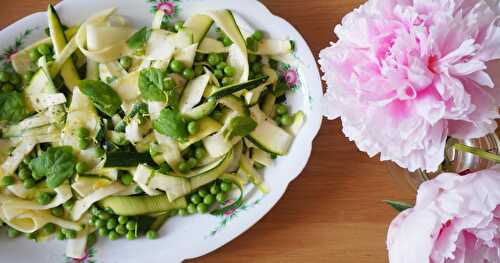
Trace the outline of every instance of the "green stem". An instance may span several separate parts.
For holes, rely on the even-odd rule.
[[[478,148],[468,146],[463,144],[458,144],[458,143],[453,145],[453,148],[459,151],[470,153],[484,159],[500,163],[500,155],[495,154]]]

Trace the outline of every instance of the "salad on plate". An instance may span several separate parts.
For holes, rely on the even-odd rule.
[[[239,24],[237,17],[229,10],[210,11],[194,15],[188,19],[171,24],[162,10],[157,10],[150,27],[135,29],[113,9],[101,11],[79,25],[69,26],[62,23],[53,7],[49,5],[47,37],[16,53],[12,58],[13,71],[0,71],[0,219],[6,226],[8,235],[13,238],[23,234],[29,239],[43,241],[54,238],[67,241],[66,256],[76,258],[82,257],[87,247],[94,244],[98,235],[113,240],[121,238],[132,240],[142,236],[152,239],[157,238],[157,231],[169,217],[200,213],[223,214],[242,205],[244,187],[252,185],[264,193],[268,191],[261,171],[278,157],[286,154],[306,119],[303,112],[290,113],[286,103],[287,84],[277,75],[277,63],[291,54],[294,48],[293,41],[265,38],[263,31],[245,32]]]

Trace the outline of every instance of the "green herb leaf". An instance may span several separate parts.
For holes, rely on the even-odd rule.
[[[150,36],[151,32],[147,27],[143,27],[129,38],[127,42],[129,48],[134,49],[138,49],[144,47]]]
[[[149,68],[141,71],[139,77],[139,87],[141,94],[144,99],[151,101],[165,101],[166,99],[165,95],[163,92],[163,73],[161,70],[154,68]]]
[[[404,211],[413,207],[413,205],[403,202],[391,200],[384,200],[385,203],[389,205],[396,210],[400,212]]]
[[[161,111],[160,116],[157,120],[155,120],[153,125],[154,129],[160,133],[171,137],[176,139],[180,139],[187,138],[188,134],[186,126],[186,122],[181,117],[180,113],[174,111],[170,109],[166,108]]]
[[[6,121],[10,123],[16,123],[24,119],[28,114],[26,107],[25,102],[21,93],[14,91],[4,92],[0,93],[0,121]]]
[[[249,134],[257,127],[257,123],[250,117],[246,116],[237,116],[239,117],[232,118],[228,126],[225,131],[225,137],[229,140],[236,136],[240,136],[243,137]]]
[[[83,94],[89,97],[97,109],[111,117],[119,111],[122,102],[119,96],[110,86],[105,83],[101,81],[93,80],[81,80],[79,86],[79,87]]]
[[[62,147],[56,147],[50,148],[39,157],[31,161],[30,166],[33,172],[33,176],[37,178],[41,178],[46,177],[47,186],[53,189],[56,188],[64,182],[68,178],[75,174],[76,157],[73,154],[73,148],[69,146],[64,146]]]

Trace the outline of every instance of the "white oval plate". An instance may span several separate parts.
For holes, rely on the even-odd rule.
[[[153,241],[147,239],[111,241],[101,238],[95,246],[88,251],[87,257],[80,260],[64,258],[64,242],[52,241],[40,244],[21,238],[10,240],[5,235],[6,231],[2,231],[0,250],[1,262],[47,262],[114,263],[141,262],[154,263],[181,262],[185,259],[202,256],[224,245],[244,232],[265,215],[281,198],[290,182],[300,174],[309,159],[313,140],[319,130],[322,117],[320,103],[322,96],[321,80],[315,60],[306,42],[292,25],[271,13],[266,7],[256,0],[87,0],[66,0],[56,6],[63,22],[67,24],[78,24],[97,11],[115,6],[119,13],[127,18],[137,27],[151,24],[153,11],[160,6],[169,8],[173,6],[172,19],[180,18],[185,19],[193,14],[212,9],[230,9],[247,22],[244,27],[251,27],[263,30],[275,39],[291,39],[296,43],[295,63],[280,65],[280,76],[289,79],[292,90],[287,96],[292,111],[303,110],[306,115],[306,123],[294,142],[289,154],[276,160],[274,165],[265,170],[265,183],[271,192],[265,196],[250,190],[244,205],[239,209],[220,217],[201,215],[186,217],[176,217],[167,222],[160,232],[161,238]],[[1,31],[0,36],[0,66],[6,66],[10,55],[24,46],[44,37],[43,29],[47,26],[46,14],[41,12],[22,19]]]

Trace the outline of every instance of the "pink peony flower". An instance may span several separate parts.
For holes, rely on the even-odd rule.
[[[462,176],[450,173],[445,173],[430,181],[424,183],[419,187],[416,206],[403,212],[391,223],[388,233],[387,245],[389,252],[390,263],[496,263],[500,262],[500,164],[490,169]]]
[[[490,77],[491,63],[500,58],[500,28],[499,24],[500,4],[494,0],[369,0],[365,5],[347,15],[335,29],[339,40],[320,53],[320,62],[328,88],[325,96],[326,116],[332,119],[340,117],[343,124],[343,131],[361,150],[366,152],[372,157],[380,152],[382,160],[391,160],[412,171],[419,169],[435,172],[444,158],[445,141],[448,136],[464,139],[481,137],[495,130],[497,126],[495,119],[499,117],[500,92]],[[500,73],[500,67],[494,70]]]
[[[289,86],[292,86],[296,84],[298,80],[298,75],[297,71],[293,69],[290,69],[286,71],[284,75],[285,80]]]
[[[168,16],[173,15],[175,12],[175,4],[171,2],[161,2],[156,5],[157,10],[161,10]]]

